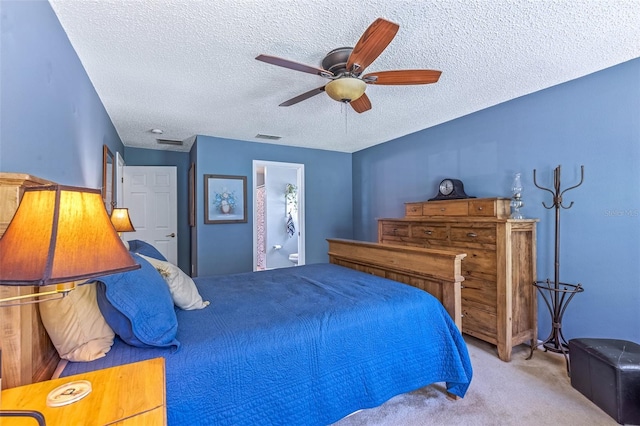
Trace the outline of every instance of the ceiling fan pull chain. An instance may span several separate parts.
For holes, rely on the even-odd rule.
[[[348,133],[348,111],[349,109],[346,102],[343,102],[341,108],[343,108],[345,112],[345,135],[349,134]]]

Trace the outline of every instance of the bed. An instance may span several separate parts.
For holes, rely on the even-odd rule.
[[[372,274],[330,263],[248,273],[194,279],[199,295],[211,304],[201,309],[189,310],[175,309],[177,328],[174,339],[163,339],[162,347],[135,347],[116,337],[113,346],[106,356],[90,362],[69,362],[62,372],[63,377],[83,372],[160,356],[165,358],[166,374],[167,417],[169,425],[217,424],[295,424],[318,425],[330,424],[359,409],[377,406],[396,395],[414,390],[433,383],[444,382],[449,393],[463,398],[471,380],[472,370],[466,347],[456,323],[441,303],[427,292]],[[133,252],[145,252],[148,248],[134,243]],[[365,249],[375,249],[377,245],[364,244]],[[139,285],[129,281],[127,287]],[[334,243],[349,243],[342,239]]]
[[[345,240],[329,240],[329,264],[308,266],[223,277],[198,278],[193,285],[200,296],[212,303],[203,309],[187,310],[174,308],[172,295],[148,299],[168,300],[175,323],[161,347],[134,347],[112,333],[104,344],[106,356],[87,362],[69,362],[62,370],[62,376],[159,356],[165,358],[168,420],[171,425],[192,424],[329,424],[358,409],[376,406],[395,395],[435,383],[445,383],[450,395],[464,396],[473,375],[465,345],[459,334],[460,316],[461,261],[466,255],[459,253]],[[47,310],[60,317],[50,301],[45,303],[0,309],[3,388],[8,388],[48,379],[59,364],[59,353],[43,324]],[[0,173],[0,234],[13,215],[25,186],[43,184],[43,180],[31,175]],[[134,243],[131,251],[153,258],[158,251]],[[98,284],[80,287],[61,302],[72,300]],[[33,292],[32,288],[2,287],[0,292]],[[165,290],[168,284],[160,277],[160,283]],[[153,312],[152,319],[164,318]],[[79,322],[90,323],[82,316]]]

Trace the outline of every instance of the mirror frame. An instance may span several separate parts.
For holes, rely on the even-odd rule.
[[[115,161],[113,153],[109,149],[107,145],[103,145],[103,159],[102,182],[102,197],[107,211],[110,216],[112,209],[116,206],[115,197]]]

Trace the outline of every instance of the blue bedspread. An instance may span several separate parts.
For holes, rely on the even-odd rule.
[[[331,264],[318,264],[261,272],[199,278],[195,280],[204,299],[212,302],[208,308],[194,311],[178,311],[178,339],[182,345],[176,353],[166,349],[145,349],[129,346],[118,339],[106,357],[89,363],[69,363],[62,376],[162,356],[166,359],[168,425],[240,425],[244,424],[323,425],[332,423],[358,409],[377,406],[392,397],[437,382],[446,382],[447,390],[463,397],[471,380],[472,370],[466,346],[455,325],[440,303],[427,293],[409,286]]]

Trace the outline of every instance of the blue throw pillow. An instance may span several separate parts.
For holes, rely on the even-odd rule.
[[[153,245],[141,240],[128,240],[129,248],[129,252],[137,253],[163,261],[168,261]]]
[[[97,292],[98,305],[106,321],[116,334],[120,336],[122,340],[133,346],[142,347],[173,347],[178,350],[180,343],[176,340],[177,326],[177,319],[172,298],[168,286],[160,274],[149,262],[137,255],[133,255],[134,260],[141,265],[140,269],[123,273],[105,276],[98,279]]]

